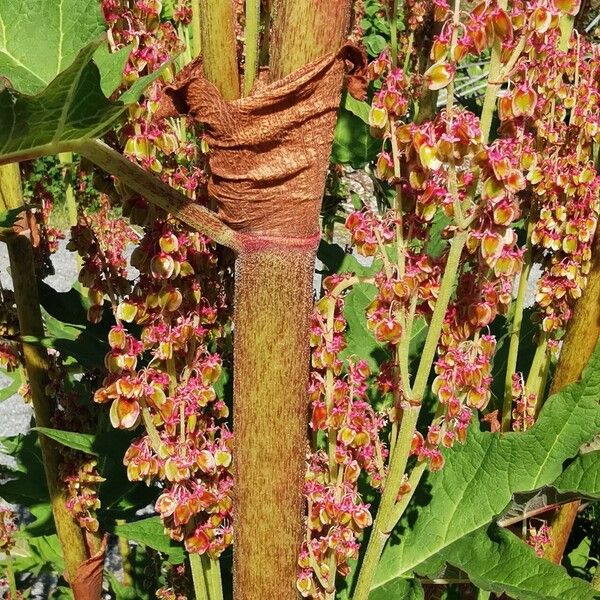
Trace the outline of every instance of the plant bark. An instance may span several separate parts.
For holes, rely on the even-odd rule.
[[[234,591],[236,600],[263,598],[296,599],[297,560],[304,530],[302,488],[304,479],[307,436],[309,364],[309,328],[315,255],[319,239],[318,210],[310,210],[310,216],[301,213],[287,234],[263,227],[259,233],[247,229],[239,239],[243,240],[236,260],[234,319],[234,474],[235,478],[234,563]],[[300,0],[295,2],[275,2],[273,8],[273,33],[270,68],[271,80],[276,81],[315,59],[340,49],[349,23],[350,0]],[[230,36],[223,26],[209,29],[202,20],[205,77],[217,87],[226,100],[234,78],[229,71],[214,68],[214,64],[228,63],[233,53],[230,47],[226,56],[205,53],[212,36]],[[321,195],[313,199],[317,207],[321,201]],[[216,46],[222,45],[222,40],[212,42]]]
[[[65,578],[70,582],[75,581],[78,568],[89,558],[86,541],[82,530],[73,519],[66,507],[66,493],[59,476],[59,451],[56,443],[41,434],[39,438],[47,484],[56,528],[63,552],[65,567]],[[45,335],[39,301],[33,251],[30,240],[23,234],[15,234],[6,239],[21,337],[31,336],[42,339]],[[48,380],[49,364],[47,350],[38,344],[22,341],[25,366],[29,383],[35,421],[37,426],[52,427],[53,402],[47,396],[45,391]],[[8,210],[23,207],[23,202],[19,169],[16,163],[0,167],[0,210]],[[85,598],[76,594],[76,600]],[[100,589],[95,597],[99,598]],[[93,596],[84,596],[88,600]]]
[[[574,312],[567,331],[557,367],[554,376],[549,396],[560,391],[563,387],[580,379],[584,367],[588,363],[600,337],[600,232],[597,232],[593,250],[592,268],[588,277],[588,284],[581,298],[577,301]],[[574,501],[561,506],[554,514],[551,521],[551,541],[544,549],[544,557],[560,565],[581,501]]]

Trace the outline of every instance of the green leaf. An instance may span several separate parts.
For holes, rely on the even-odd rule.
[[[125,110],[127,104],[136,102],[142,92],[170,63],[150,74],[140,78],[114,103],[106,98],[118,87],[130,48],[110,54],[103,35],[105,24],[97,0],[4,0],[0,5],[0,79],[8,85],[0,87],[0,161],[4,163],[77,149],[76,142],[100,136],[109,130]]]
[[[15,161],[22,157],[57,153],[69,148],[69,142],[100,136],[108,130],[125,109],[123,103],[111,103],[102,92],[98,67],[91,60],[100,43],[95,41],[81,50],[70,67],[61,73],[41,92],[33,97],[6,88],[0,95],[0,152],[3,162]]]
[[[19,435],[12,437],[2,438],[1,445],[3,452],[13,457],[17,464],[16,468],[7,469],[9,478],[0,483],[0,497],[4,498],[7,502],[29,506],[33,504],[42,504],[49,501],[49,497],[37,434],[30,432],[25,435]]]
[[[405,600],[422,600],[425,598],[423,588],[420,582],[416,578],[408,579],[402,579],[398,578],[379,588],[369,593],[368,600],[390,600],[394,598]]]
[[[41,427],[33,427],[32,429],[41,433],[62,445],[88,454],[95,455],[99,454],[93,449],[95,437],[93,434],[89,434],[66,431],[51,428]]]
[[[444,550],[443,555],[449,563],[465,571],[473,583],[482,589],[499,594],[505,593],[520,600],[592,600],[600,595],[586,582],[577,578],[571,578],[563,567],[554,564],[537,556],[534,549],[507,530],[494,526],[481,528],[467,535]]]
[[[0,227],[5,228],[11,227],[18,221],[21,214],[26,208],[22,206],[2,212],[0,214]]]
[[[341,355],[345,358],[355,356],[368,362],[371,369],[376,369],[378,365],[388,357],[386,346],[376,341],[373,335],[367,327],[365,312],[377,293],[377,289],[374,285],[360,283],[354,285],[347,294],[344,303],[344,315],[348,324],[346,338],[347,346]]]
[[[174,564],[180,564],[185,558],[183,547],[174,544],[164,532],[164,528],[158,515],[133,522],[115,526],[114,534],[145,545],[168,555],[170,562]]]
[[[560,492],[575,492],[589,498],[596,499],[600,499],[600,450],[579,455],[555,481],[552,485]]]
[[[325,267],[325,275],[337,273],[350,273],[356,275],[368,277],[375,274],[381,269],[381,261],[376,261],[370,260],[366,263],[360,262],[355,255],[344,251],[340,245],[333,243],[329,243],[322,240],[319,246],[317,256]]]
[[[1,369],[0,370],[3,376],[7,377],[11,381],[8,385],[0,390],[0,402],[3,402],[17,393],[23,381],[21,370],[17,370],[9,372]]]
[[[60,543],[56,534],[33,537],[25,537],[20,531],[17,535],[17,541],[15,546],[11,552],[14,567],[17,572],[24,572],[29,571],[36,575],[42,571],[63,573],[64,569],[64,563]]]
[[[446,466],[439,472],[430,474],[427,481],[431,500],[422,508],[412,527],[404,533],[400,543],[386,548],[375,578],[374,590],[412,570],[431,557],[445,550],[465,536],[488,524],[504,510],[514,493],[530,491],[552,483],[561,473],[563,462],[576,454],[580,446],[600,430],[600,344],[596,350],[580,382],[567,387],[546,402],[535,425],[524,433],[493,433],[479,431],[476,426],[471,427],[465,447],[458,445],[446,452]]]
[[[73,63],[81,48],[98,39],[105,29],[105,24],[100,6],[97,0],[3,0],[0,4],[0,76],[9,80],[10,87],[24,94],[33,95],[45,89],[53,79]]]
[[[369,119],[370,105],[366,102],[355,99],[353,96],[346,92],[344,92],[342,101],[342,105],[346,110],[350,112],[357,117],[361,119],[364,123],[369,124]]]
[[[374,138],[370,135],[370,128],[362,119],[351,112],[342,108],[339,114],[336,126],[331,157],[331,162],[342,164],[349,164],[354,168],[360,168],[374,160],[381,148],[381,141]]]
[[[108,44],[105,43],[100,45],[94,54],[94,61],[100,71],[101,77],[101,88],[104,95],[108,97],[119,87],[122,81],[123,73],[126,64],[134,45],[126,46],[111,54]]]
[[[386,39],[382,36],[378,34],[372,34],[363,38],[363,43],[367,51],[370,56],[375,57],[379,55],[383,51],[387,45]]]

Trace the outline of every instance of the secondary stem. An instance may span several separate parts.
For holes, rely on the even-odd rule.
[[[68,581],[74,580],[80,564],[88,558],[88,551],[82,530],[73,519],[66,507],[66,495],[59,472],[59,450],[56,444],[43,434],[39,438],[44,468],[55,524],[65,560],[65,575]],[[45,334],[39,300],[33,251],[30,240],[24,235],[16,235],[7,240],[8,251],[21,337],[44,338]],[[42,427],[52,427],[52,417],[53,409],[52,400],[46,396],[46,387],[48,379],[49,361],[46,349],[36,343],[22,342],[25,366],[30,386],[33,409],[36,425]],[[23,206],[23,202],[19,169],[17,163],[0,167],[0,210],[7,210]]]
[[[6,572],[9,588],[10,600],[17,600],[18,596],[12,557],[10,552],[6,551]]]
[[[132,162],[110,147],[99,140],[89,140],[72,144],[73,149],[106,171],[121,179],[125,185],[143,196],[149,201],[171,214],[175,218],[212,238],[215,242],[235,250],[239,249],[235,233],[218,218],[216,214],[197,204],[191,199],[171,187],[158,178]]]
[[[496,36],[492,49],[488,75],[488,81],[484,98],[480,121],[483,143],[486,144],[489,140],[493,115],[495,111],[497,94],[500,86],[498,82],[501,66],[501,40]],[[498,0],[498,7],[504,10],[507,8],[507,0]]]
[[[467,239],[467,232],[459,231],[452,241],[435,308],[432,316],[415,381],[410,405],[404,409],[398,435],[389,464],[389,471],[381,501],[373,527],[359,576],[353,600],[367,600],[377,565],[386,542],[402,513],[397,510],[397,498],[410,453],[412,439],[416,426],[431,367],[433,362],[446,312],[459,270],[461,254]],[[425,466],[417,465],[416,486]],[[403,504],[402,512],[408,503]]]
[[[510,341],[505,382],[503,407],[502,410],[502,432],[510,431],[513,399],[512,394],[512,379],[516,370],[525,299],[528,281],[532,265],[532,254],[530,244],[531,223],[528,227],[527,238],[527,248],[524,258],[515,305],[510,336]]]
[[[244,79],[243,92],[244,96],[248,96],[253,85],[258,69],[259,43],[260,19],[260,0],[246,0],[246,9],[245,16],[246,20],[245,33],[245,50]]]
[[[195,597],[195,600],[211,600],[208,592],[202,564],[201,555],[194,553],[190,553],[188,556],[189,560]]]

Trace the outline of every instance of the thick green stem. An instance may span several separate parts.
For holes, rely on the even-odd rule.
[[[234,463],[236,517],[235,521],[234,584],[236,599],[275,598],[286,600],[296,599],[295,583],[298,553],[303,535],[302,487],[305,473],[306,429],[308,406],[309,345],[308,332],[311,305],[315,247],[314,243],[308,248],[282,248],[246,250],[241,252],[236,262],[234,364],[234,428],[235,432]]]
[[[77,224],[78,216],[77,205],[72,180],[72,176],[68,169],[73,161],[73,156],[71,152],[59,153],[59,160],[65,169],[64,181],[65,183],[65,197],[68,213],[69,225],[73,226]]]
[[[502,412],[502,431],[506,432],[511,430],[511,420],[513,399],[512,392],[512,378],[516,371],[521,329],[522,325],[526,290],[532,264],[532,255],[529,240],[531,226],[529,226],[527,240],[527,249],[524,257],[524,261],[520,276],[519,285],[514,307],[514,312],[510,336],[510,341],[505,381],[504,396]]]
[[[6,551],[5,556],[6,554],[6,572],[9,588],[9,600],[17,600],[18,597],[17,592],[17,588],[12,557],[10,552]]]
[[[195,58],[201,54],[201,28],[200,23],[201,19],[200,14],[200,0],[192,0],[191,4],[192,6],[192,20],[191,24],[192,30],[192,36],[191,53],[193,58]]]
[[[201,557],[203,570],[207,585],[210,600],[223,600],[223,595],[220,564],[219,559],[212,559],[204,553]]]
[[[500,86],[498,82],[500,76],[501,64],[501,40],[496,36],[492,49],[488,75],[488,81],[484,98],[480,121],[483,143],[487,143],[489,140],[493,115],[495,111],[497,94]],[[498,7],[506,11],[507,0],[499,0]]]
[[[47,484],[55,523],[65,562],[65,576],[69,582],[74,580],[80,564],[89,557],[83,532],[74,520],[66,507],[66,493],[59,474],[59,449],[55,443],[43,435],[39,437]],[[7,240],[8,252],[21,336],[42,339],[45,335],[39,300],[33,251],[30,240],[24,235],[14,235]],[[23,355],[30,388],[35,422],[38,427],[53,427],[52,420],[53,408],[52,401],[46,394],[46,387],[48,380],[49,363],[47,351],[40,345],[23,341]],[[18,164],[0,167],[0,210],[7,210],[17,208],[23,205],[22,192]]]
[[[202,563],[201,555],[195,553],[191,553],[188,555],[194,590],[195,600],[211,600],[208,591]]]
[[[347,33],[350,21],[350,2],[346,0],[296,0],[292,2],[285,0],[273,0],[273,38],[270,45],[270,74],[273,81],[280,79],[296,69],[328,52],[334,52],[338,50]]]
[[[253,85],[258,69],[259,43],[260,21],[260,0],[246,0],[246,9],[245,44],[244,81],[243,92],[244,96],[248,96]]]
[[[237,600],[247,600],[259,598],[296,599],[297,562],[304,531],[302,488],[304,483],[308,408],[310,310],[312,306],[312,284],[317,239],[307,239],[304,244],[293,246],[284,238],[267,241],[263,238],[253,238],[250,231],[247,244],[240,250],[236,261],[234,313],[235,328],[234,341],[234,497],[236,516],[234,523],[234,593]],[[346,34],[350,11],[350,0],[301,0],[286,3],[280,0],[273,9],[275,43],[270,57],[271,77],[275,81],[314,59],[339,49]],[[313,202],[320,203],[322,190]],[[318,233],[318,223],[314,222],[314,232]],[[298,219],[307,218],[298,213]]]
[[[548,350],[548,339],[544,332],[540,333],[538,342],[527,379],[525,387],[528,394],[535,394],[537,398],[536,406],[539,407],[542,401],[541,396],[543,392],[541,384],[545,379],[547,364],[549,359]]]
[[[235,28],[234,2],[227,0],[198,0],[200,8],[201,43],[204,69],[206,78],[216,86],[225,100],[233,100],[240,97],[240,89],[237,58]]]
[[[367,600],[377,565],[386,542],[408,503],[400,500],[403,506],[401,511],[397,510],[397,498],[410,453],[411,444],[428,379],[435,355],[445,315],[459,270],[461,254],[467,239],[467,232],[459,231],[452,241],[436,304],[429,327],[414,385],[411,401],[416,404],[404,409],[398,435],[389,464],[389,471],[381,501],[373,527],[363,562],[361,567],[353,600]],[[424,469],[423,465],[418,465],[414,485],[416,487]]]

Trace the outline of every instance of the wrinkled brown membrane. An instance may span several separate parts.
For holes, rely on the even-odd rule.
[[[100,548],[96,554],[79,565],[74,580],[69,583],[75,600],[100,600],[102,593],[103,569],[108,536],[104,535]]]
[[[338,53],[324,56],[274,83],[263,84],[262,77],[249,97],[227,102],[222,99],[217,89],[204,78],[200,61],[196,60],[181,71],[173,84],[166,88],[157,114],[158,118],[188,113],[196,120],[205,124],[205,138],[209,145],[210,178],[208,192],[216,198],[221,219],[234,230],[258,236],[311,239],[318,231],[318,218],[338,107],[343,71],[348,66],[348,89],[355,97],[364,98],[366,86],[364,53],[354,46],[346,45]]]

